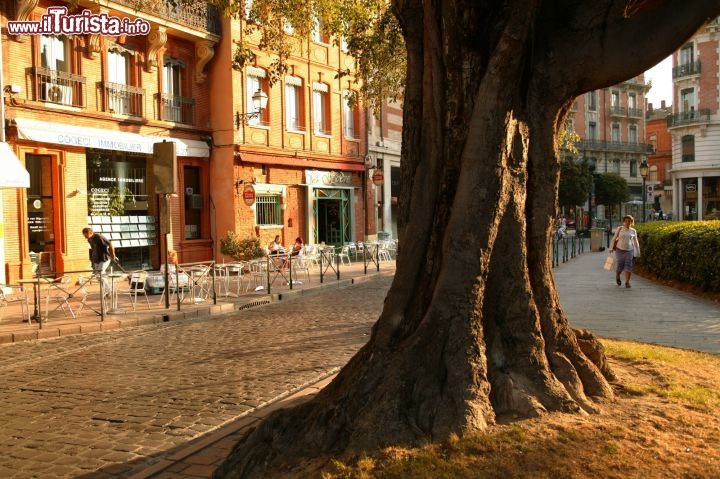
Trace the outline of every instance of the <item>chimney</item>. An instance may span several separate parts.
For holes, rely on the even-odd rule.
[[[661,102],[661,108],[664,109],[666,108],[666,102],[667,101],[663,100]]]
[[[653,105],[650,101],[649,103],[648,101],[647,106],[648,113],[652,113],[653,111]]]

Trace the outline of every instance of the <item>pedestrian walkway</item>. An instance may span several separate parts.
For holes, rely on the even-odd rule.
[[[623,339],[689,349],[716,354],[720,354],[720,304],[660,284],[633,274],[630,289],[615,284],[614,271],[607,271],[602,268],[608,252],[586,252],[559,266],[553,270],[560,301],[573,327],[589,330],[599,337]]]
[[[103,319],[99,314],[99,294],[95,294],[94,310],[90,307],[80,308],[81,298],[79,286],[67,287],[67,291],[76,295],[67,301],[77,314],[74,318],[64,308],[56,308],[42,324],[34,320],[28,323],[22,316],[20,303],[12,303],[6,308],[0,307],[0,345],[30,340],[49,339],[69,335],[111,330],[120,328],[215,315],[319,291],[323,288],[344,287],[379,273],[395,272],[395,261],[370,262],[366,265],[361,260],[340,265],[338,269],[324,267],[321,280],[320,267],[315,266],[308,276],[300,275],[301,281],[294,280],[292,288],[281,274],[272,273],[270,293],[265,289],[245,291],[229,288],[217,288],[220,293],[226,293],[229,289],[231,294],[218,294],[214,301],[211,295],[196,303],[188,292],[178,308],[175,294],[170,296],[170,308],[165,308],[164,299],[161,295],[148,295],[149,308],[141,295],[134,312],[130,301],[120,301],[118,305],[122,311],[118,314],[106,313]],[[32,288],[27,292],[31,316],[34,310]],[[250,281],[245,274],[243,282]],[[44,299],[40,308],[46,308]]]

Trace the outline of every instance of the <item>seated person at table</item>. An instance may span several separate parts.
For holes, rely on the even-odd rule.
[[[281,243],[280,240],[280,235],[276,235],[274,241],[269,244],[268,247],[269,255],[274,256],[280,255],[284,254],[284,248]]]
[[[297,256],[302,250],[304,246],[304,243],[301,237],[297,237],[291,251],[291,256]]]

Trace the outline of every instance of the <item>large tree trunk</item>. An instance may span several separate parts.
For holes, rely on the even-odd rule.
[[[275,414],[238,445],[216,477],[275,477],[306,459],[377,449],[385,445],[411,445],[483,428],[503,417],[530,417],[553,411],[592,413],[598,406],[597,398],[612,398],[609,374],[585,355],[560,306],[553,280],[549,245],[559,177],[555,135],[573,98],[583,91],[609,85],[633,76],[661,59],[702,24],[701,0],[683,10],[694,10],[694,19],[673,17],[676,39],[644,56],[638,54],[647,44],[631,48],[616,41],[627,37],[626,29],[659,28],[657,16],[670,9],[670,2],[632,2],[642,13],[623,10],[624,2],[565,3],[520,0],[482,4],[472,1],[419,2],[395,0],[396,13],[404,29],[408,51],[408,75],[405,95],[399,259],[395,279],[369,342],[314,400],[297,408]],[[611,58],[615,69],[609,73],[593,63]],[[625,61],[615,61],[622,51]],[[642,61],[626,65],[638,56]]]

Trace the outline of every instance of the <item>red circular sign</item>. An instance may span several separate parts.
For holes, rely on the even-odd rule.
[[[255,201],[255,197],[256,197],[254,188],[251,184],[247,184],[244,186],[243,193],[243,199],[244,201],[247,206],[251,206],[253,205]]]
[[[377,186],[381,186],[383,184],[384,180],[384,176],[382,171],[381,170],[377,170],[373,173],[372,178],[373,183]]]

